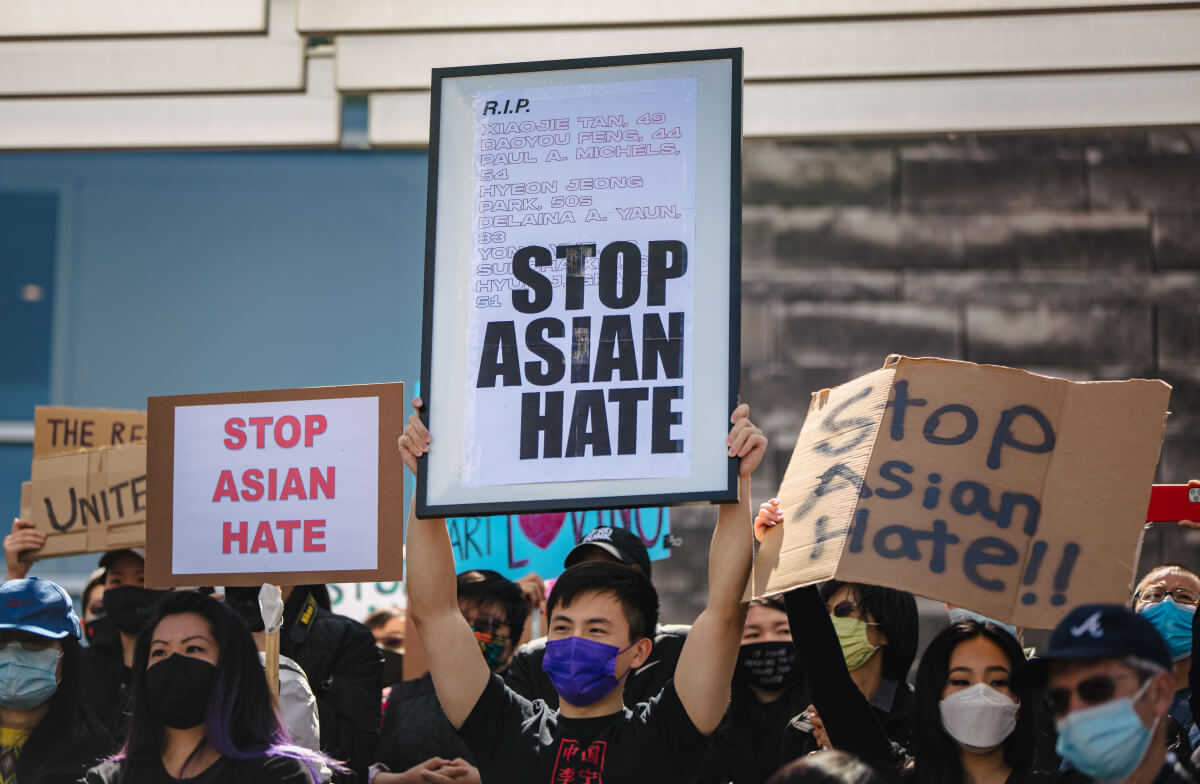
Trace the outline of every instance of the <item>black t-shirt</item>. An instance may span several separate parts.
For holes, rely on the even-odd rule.
[[[505,686],[500,676],[493,676],[459,731],[474,755],[484,783],[517,782],[524,784],[631,784],[641,782],[690,784],[696,777],[709,738],[696,728],[676,694],[673,680],[653,699],[607,716],[583,719],[567,719],[541,701],[531,702]]]
[[[294,758],[281,756],[268,756],[250,760],[236,760],[223,757],[196,776],[184,779],[175,778],[166,771],[160,759],[146,760],[127,760],[123,762],[106,762],[89,770],[84,779],[84,784],[313,784],[313,778],[306,764]]]

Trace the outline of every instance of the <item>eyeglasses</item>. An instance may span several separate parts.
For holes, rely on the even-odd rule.
[[[1076,693],[1085,704],[1093,706],[1105,703],[1113,699],[1116,693],[1117,681],[1137,677],[1131,674],[1116,677],[1102,673],[1085,679],[1075,685],[1074,689],[1060,688],[1047,689],[1045,693],[1046,706],[1053,717],[1060,718],[1064,716],[1070,711],[1072,693]]]
[[[1168,596],[1172,597],[1177,603],[1193,606],[1200,605],[1200,593],[1191,589],[1183,588],[1178,588],[1167,590],[1160,586],[1150,586],[1135,594],[1135,601],[1140,604],[1151,604],[1161,602]]]
[[[506,637],[510,636],[510,628],[508,624],[501,620],[495,618],[485,617],[480,617],[476,618],[466,617],[467,624],[475,631],[494,635],[500,637]]]
[[[0,638],[0,649],[4,649],[10,646],[15,645],[27,651],[43,651],[51,647],[52,639],[39,637],[35,638],[26,637],[18,639],[10,637]]]

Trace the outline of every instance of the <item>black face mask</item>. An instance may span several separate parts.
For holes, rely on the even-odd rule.
[[[174,654],[149,668],[145,676],[147,704],[152,715],[164,725],[175,728],[184,729],[198,726],[204,722],[217,671],[215,666],[203,660],[178,654]]]
[[[768,691],[780,691],[793,684],[799,676],[799,671],[796,665],[796,654],[792,642],[766,642],[741,645],[737,665],[739,670],[751,686]]]
[[[84,633],[89,647],[102,648],[119,648],[120,644],[118,630],[114,622],[106,615],[100,615],[87,622],[84,626]]]
[[[158,600],[169,592],[164,590],[153,590],[138,586],[120,586],[105,589],[102,600],[106,616],[112,620],[118,630],[126,634],[136,634],[141,631],[149,619]]]
[[[224,601],[246,624],[251,632],[260,632],[265,630],[264,624],[258,598],[260,588],[226,587]]]

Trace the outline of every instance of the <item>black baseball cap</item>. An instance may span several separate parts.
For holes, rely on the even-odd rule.
[[[590,532],[569,552],[564,561],[564,568],[568,568],[581,561],[589,548],[599,548],[621,563],[638,566],[648,579],[651,575],[651,563],[647,549],[640,537],[627,529],[607,526],[597,528]]]
[[[1048,665],[1054,661],[1091,660],[1132,656],[1159,665],[1165,672],[1173,669],[1173,660],[1161,636],[1148,620],[1122,605],[1090,604],[1075,608],[1055,628],[1051,634],[1047,647],[1034,658],[1023,664],[1015,673],[1013,686],[1019,693],[1045,687]]]

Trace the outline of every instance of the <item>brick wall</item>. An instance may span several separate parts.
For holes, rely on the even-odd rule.
[[[742,395],[771,439],[771,452],[754,487],[754,504],[772,495],[781,478],[813,390],[833,386],[880,366],[887,354],[927,355],[1009,365],[1076,380],[1157,376],[1174,386],[1157,482],[1184,482],[1200,473],[1200,129],[945,137],[820,143],[752,140],[744,146]],[[716,510],[695,506],[673,511],[673,526],[685,544],[655,571],[666,620],[690,620],[702,607],[707,545]],[[1162,527],[1147,534],[1141,565],[1183,560],[1200,569],[1200,533]]]

